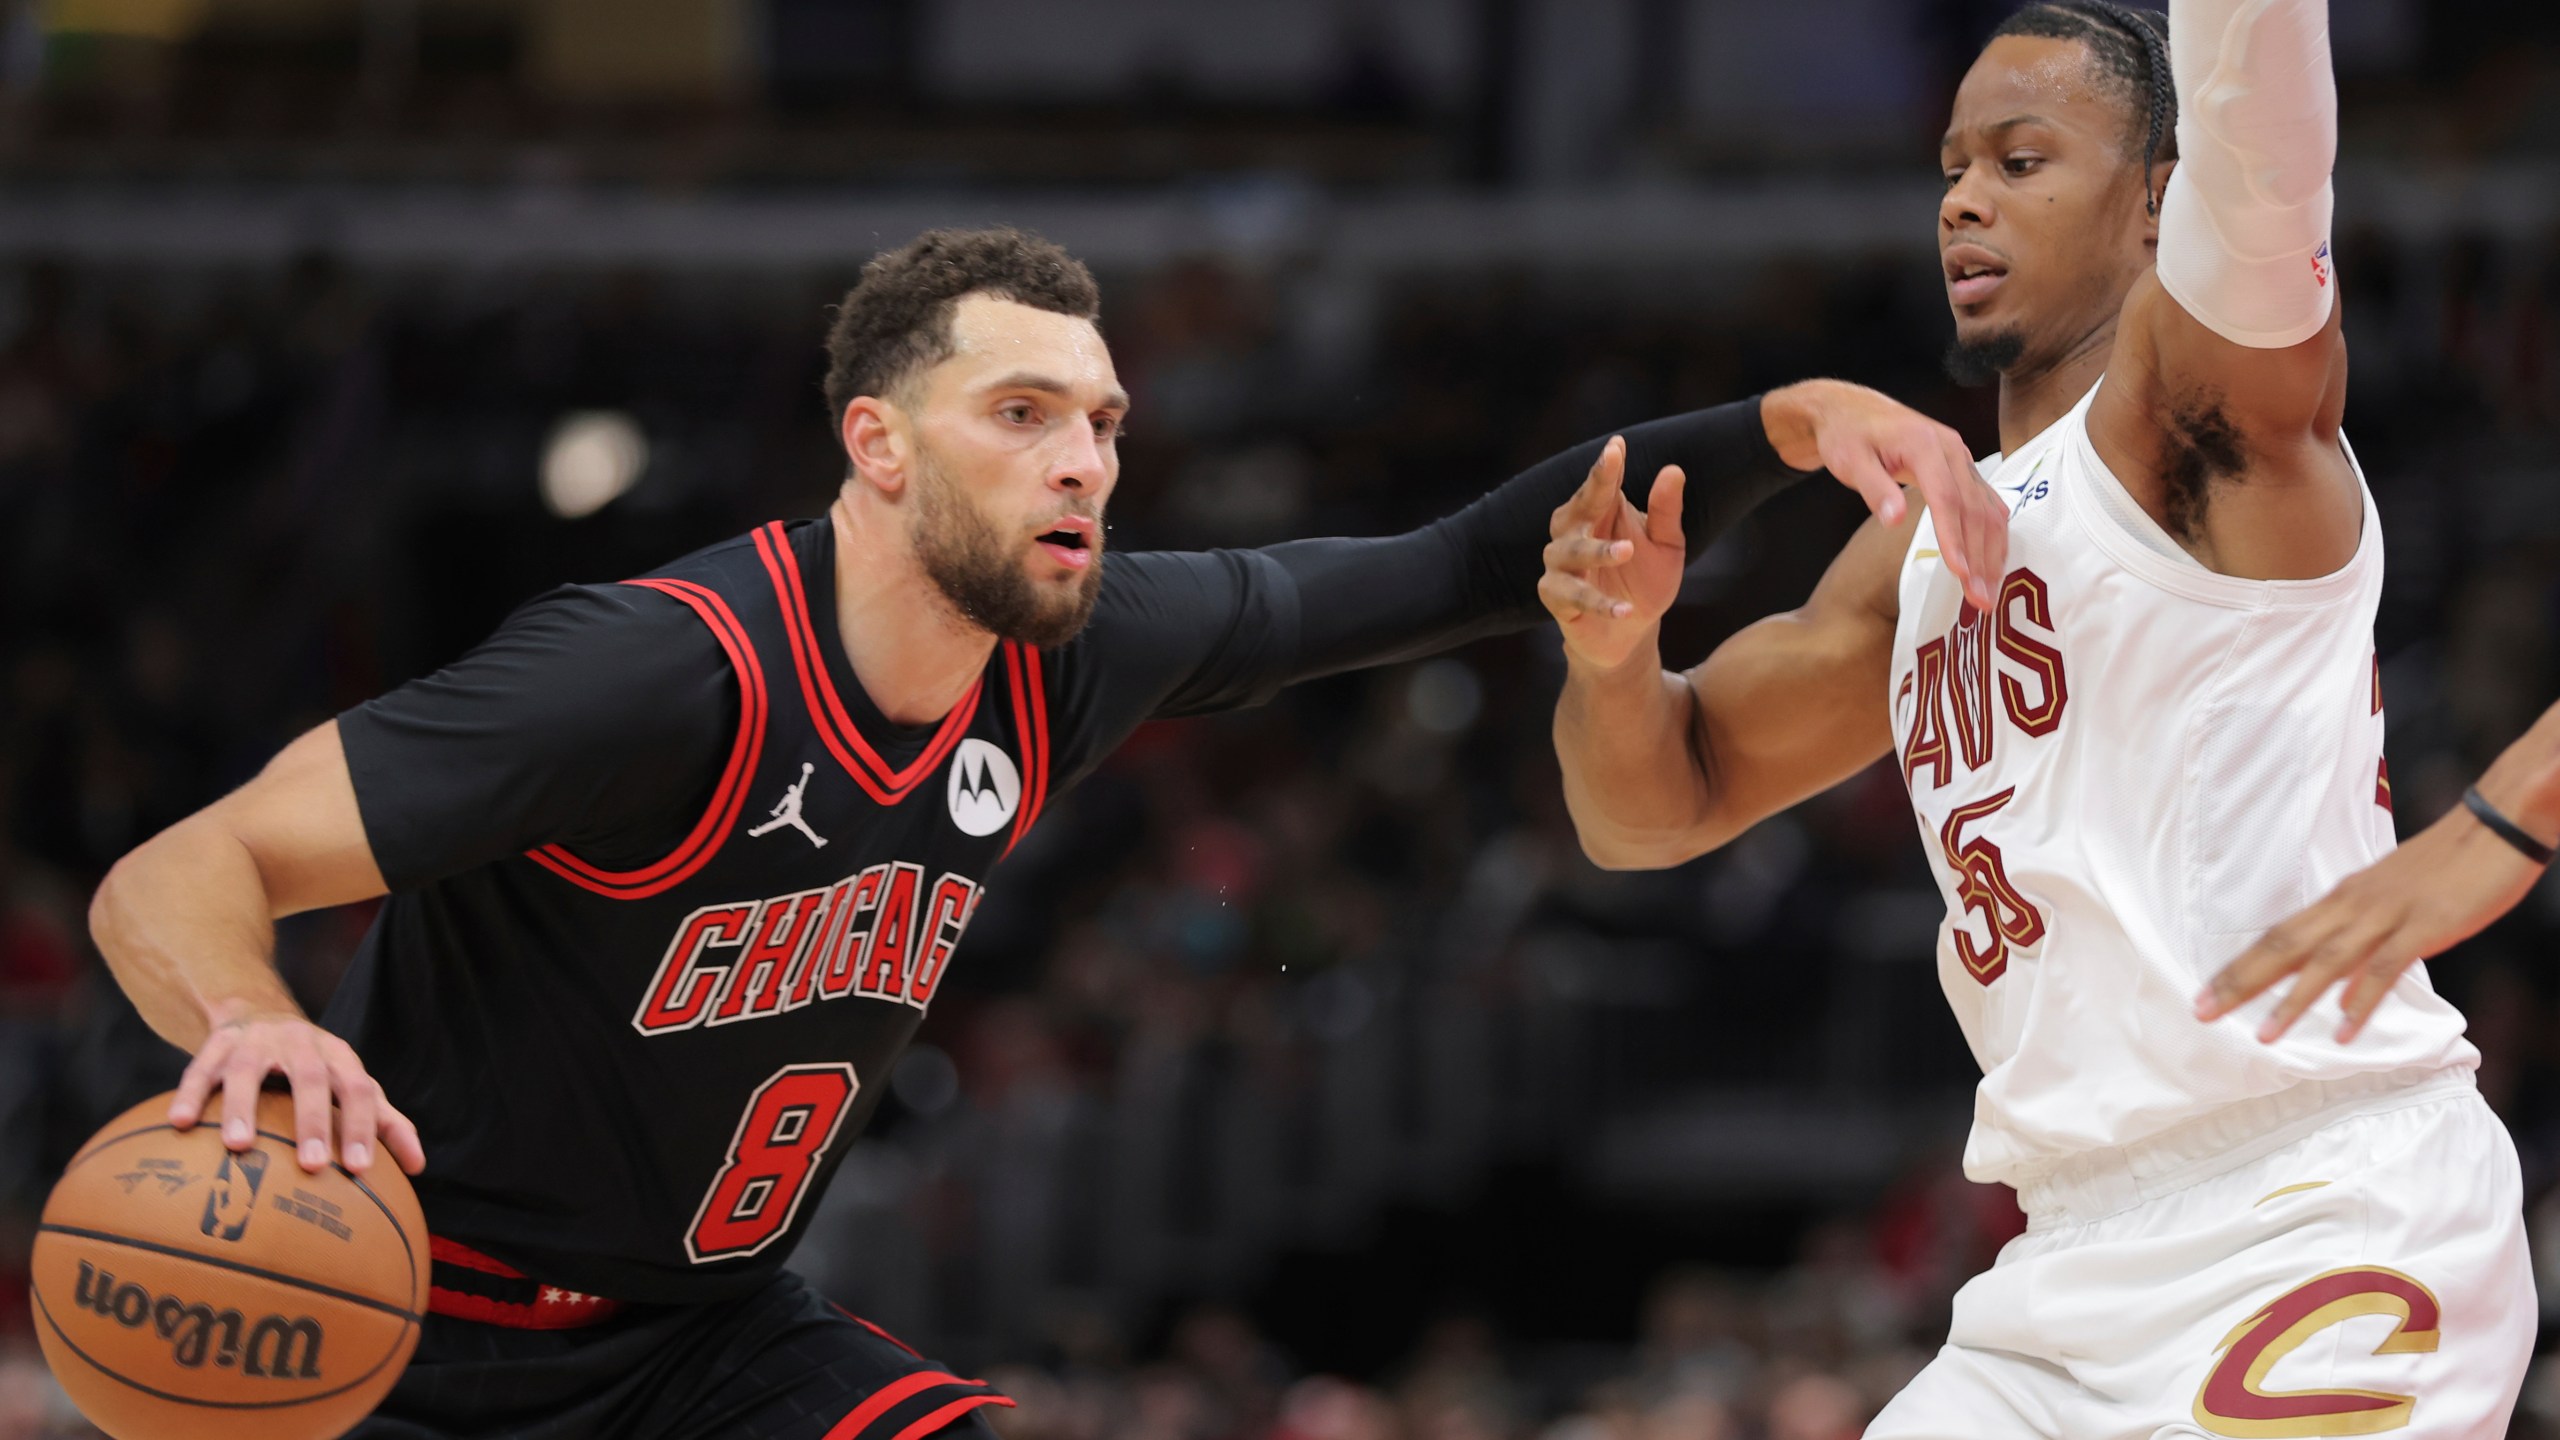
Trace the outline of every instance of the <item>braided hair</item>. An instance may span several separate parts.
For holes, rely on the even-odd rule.
[[[1993,32],[1993,38],[2014,35],[2074,40],[2087,46],[2100,73],[2114,84],[2133,105],[2142,141],[2146,213],[2157,213],[2157,198],[2150,179],[2159,160],[2176,158],[2175,133],[2177,98],[2170,64],[2166,19],[2160,12],[2130,8],[2111,0],[2036,0],[2014,13]]]

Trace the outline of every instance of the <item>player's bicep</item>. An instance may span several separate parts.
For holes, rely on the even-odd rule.
[[[237,842],[257,866],[273,918],[386,894],[387,886],[368,839],[335,720],[305,734],[279,753],[259,775],[188,822],[210,826]]]
[[[2236,344],[2190,313],[2151,275],[2144,275],[2128,297],[2115,372],[2141,377],[2155,407],[2174,415],[2214,411],[2228,421],[2252,452],[2278,458],[2292,450],[2334,455],[2345,406],[2346,354],[2342,326],[2343,298],[2332,306],[2323,329],[2301,343],[2275,349]],[[2296,466],[2261,466],[2268,479],[2282,484]]]
[[[1899,572],[1917,514],[1894,527],[1865,521],[1801,609],[1765,619],[1737,633],[1686,676],[1695,694],[1692,744],[1712,794],[1713,828],[1728,836],[1848,779],[1893,748],[1887,694]]]

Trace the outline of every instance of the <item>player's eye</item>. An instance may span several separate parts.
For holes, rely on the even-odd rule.
[[[998,412],[1000,417],[1011,423],[1020,424],[1031,423],[1036,417],[1036,408],[1027,402],[1017,401],[1005,404]]]
[[[1965,172],[1964,167],[1947,168],[1942,174],[1943,187],[1948,190],[1952,190],[1961,180]]]
[[[2013,177],[2021,177],[2031,173],[2043,164],[2043,157],[2034,155],[2012,155],[2004,158],[2002,165],[2004,172]]]
[[[1106,440],[1115,440],[1125,433],[1124,425],[1118,418],[1109,416],[1097,416],[1094,420],[1094,431],[1097,437]]]

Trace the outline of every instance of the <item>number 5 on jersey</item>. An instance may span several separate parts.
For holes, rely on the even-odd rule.
[[[696,1264],[753,1256],[788,1230],[857,1093],[859,1083],[851,1064],[792,1065],[776,1072],[753,1092],[732,1142],[726,1162],[713,1181],[686,1239],[687,1253]]]

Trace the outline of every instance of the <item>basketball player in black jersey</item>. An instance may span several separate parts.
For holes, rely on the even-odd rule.
[[[1096,325],[1097,289],[1079,262],[1032,236],[937,232],[870,264],[838,314],[827,391],[850,471],[824,517],[764,526],[623,584],[569,587],[534,600],[459,663],[357,708],[292,744],[248,786],[158,836],[117,865],[93,904],[93,931],[122,984],[160,1034],[194,1053],[171,1118],[192,1125],[218,1085],[230,1118],[277,1072],[292,1085],[305,1167],[340,1162],[362,1172],[379,1145],[417,1176],[436,1259],[432,1308],[414,1364],[361,1435],[379,1440],[476,1435],[903,1439],[985,1431],[983,1407],[1011,1403],[822,1302],[782,1265],[940,985],[993,871],[1063,792],[1144,720],[1258,704],[1287,682],[1417,655],[1534,622],[1551,512],[1580,486],[1617,486],[1626,455],[1700,476],[1686,526],[1694,548],[1787,480],[1826,464],[1895,519],[1905,505],[1893,475],[1915,483],[1982,575],[2000,574],[2001,511],[1951,432],[1862,389],[1823,381],[1649,425],[1542,463],[1449,519],[1397,538],[1298,541],[1255,551],[1103,556],[1124,396]],[[320,1026],[298,1012],[271,965],[273,917],[389,894]],[[1654,523],[1676,523],[1682,475],[1666,470],[1652,489]]]

